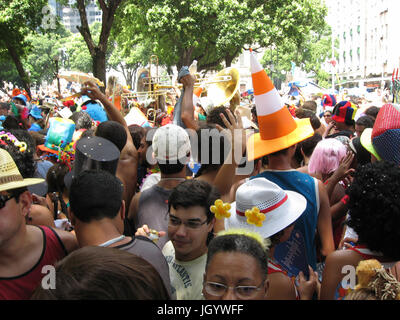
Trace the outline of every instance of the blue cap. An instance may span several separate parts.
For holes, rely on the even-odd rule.
[[[19,99],[23,101],[24,105],[26,105],[27,101],[27,99],[25,95],[21,94],[18,95],[12,98],[13,100],[18,98]]]
[[[38,119],[43,119],[43,116],[41,115],[41,111],[39,107],[35,106],[33,106],[29,113],[33,118]]]

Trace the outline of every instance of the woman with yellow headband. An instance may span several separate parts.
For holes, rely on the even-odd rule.
[[[268,267],[268,248],[261,236],[256,233],[245,230],[239,230],[222,231],[209,243],[203,286],[203,296],[208,300],[262,300],[266,298],[268,287],[267,273]]]

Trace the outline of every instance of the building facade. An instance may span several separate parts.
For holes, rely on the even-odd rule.
[[[68,6],[62,6],[55,0],[49,0],[49,6],[52,7],[57,14],[60,18],[65,28],[69,30],[74,33],[78,32],[77,26],[81,25],[79,12],[74,6],[76,2],[75,0],[69,0]],[[86,8],[86,12],[89,26],[94,22],[102,22],[102,11],[98,6],[96,0],[90,0]]]
[[[397,39],[397,33],[400,28],[400,21],[398,14],[400,7],[400,1],[396,0],[326,0],[326,4],[328,8],[328,13],[327,22],[331,25],[333,37],[339,41],[339,47],[334,50],[338,56],[335,73],[339,78],[340,82],[346,86],[381,86],[389,83],[394,69],[400,67],[400,53],[399,46]]]

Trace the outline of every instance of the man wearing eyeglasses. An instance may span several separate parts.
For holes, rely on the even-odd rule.
[[[43,284],[44,276],[48,274],[49,267],[77,248],[76,237],[67,232],[43,226],[26,225],[29,218],[32,202],[32,197],[27,187],[44,181],[43,179],[29,178],[23,178],[10,154],[5,150],[0,148],[0,300],[5,299],[15,300],[20,299],[29,299],[36,287]]]
[[[218,191],[212,186],[205,181],[197,180],[188,180],[183,182],[173,189],[168,201],[168,234],[170,241],[166,243],[163,249],[163,253],[169,265],[171,285],[175,291],[178,300],[196,300],[203,299],[202,294],[202,287],[203,277],[207,256],[207,247],[213,236],[213,230],[215,222],[214,214],[210,211],[210,207],[219,197]]]

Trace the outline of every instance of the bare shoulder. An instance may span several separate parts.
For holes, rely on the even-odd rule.
[[[69,253],[79,248],[78,243],[75,234],[70,232],[65,231],[57,228],[53,228],[54,232],[58,235],[68,253]]]
[[[280,272],[279,272],[268,275],[269,284],[269,288],[267,294],[267,300],[296,300],[296,293],[294,285],[291,279],[286,275]]]
[[[133,196],[129,206],[128,217],[128,219],[134,219],[138,211],[139,205],[139,201],[141,194],[141,192],[138,192]]]
[[[326,265],[327,270],[331,269],[341,272],[343,266],[350,265],[356,266],[362,258],[361,255],[360,255],[352,250],[336,250],[328,255],[325,262],[325,267]]]

